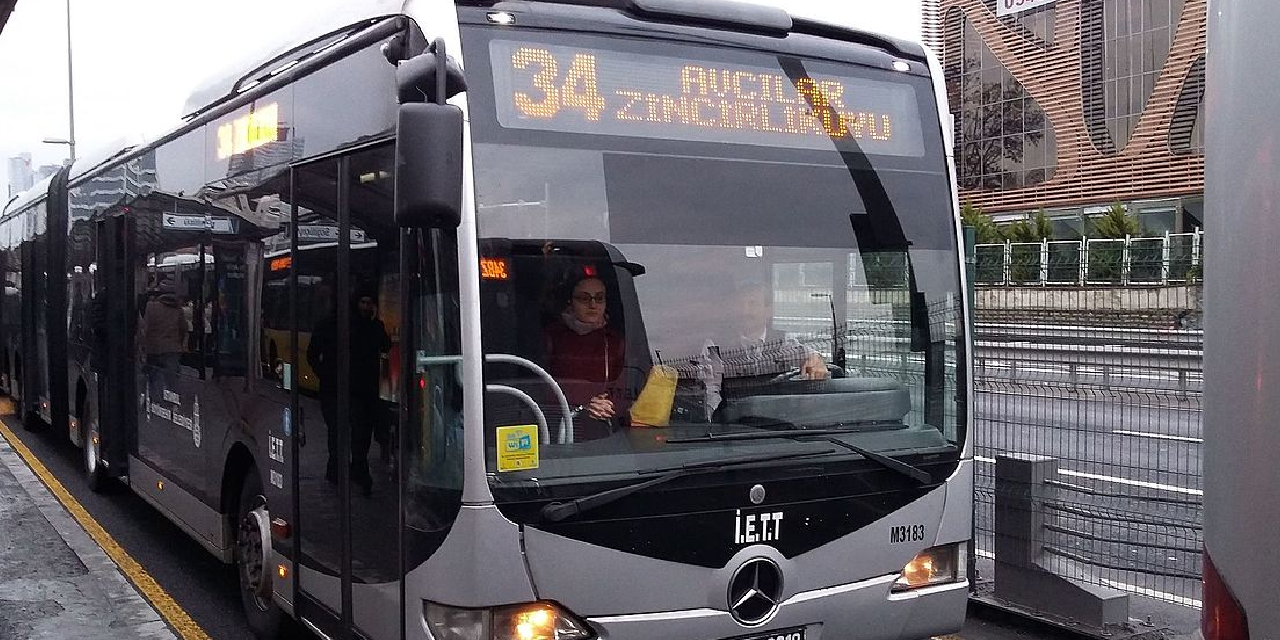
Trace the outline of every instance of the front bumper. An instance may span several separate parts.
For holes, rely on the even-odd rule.
[[[805,627],[807,640],[913,640],[959,631],[964,621],[968,596],[968,582],[962,582],[936,586],[903,593],[891,593],[891,587],[898,576],[894,574],[849,584],[796,594],[781,604],[775,617],[764,625],[752,628],[744,627],[734,620],[728,612],[709,608],[588,618],[604,640],[714,640],[767,634],[769,630]]]

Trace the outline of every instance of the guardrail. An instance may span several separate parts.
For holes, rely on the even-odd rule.
[[[1123,618],[1123,604],[1116,592],[1141,595],[1191,607],[1200,607],[1200,544],[1203,485],[1202,455],[1203,355],[1204,332],[1193,322],[1172,322],[1178,312],[1198,319],[1202,305],[1198,287],[1135,287],[1041,289],[989,286],[976,295],[978,321],[974,327],[974,379],[975,521],[979,576],[978,596],[1018,602],[1025,608],[1106,627]],[[1066,321],[1058,324],[1031,313],[1047,309]],[[1159,326],[1142,314],[1158,312],[1169,317]]]
[[[1008,286],[1165,285],[1195,282],[1201,278],[1204,246],[1203,233],[1198,229],[1195,233],[1169,234],[1159,237],[1127,237],[1120,239],[1086,239],[1067,241],[1046,240],[1031,243],[975,244],[975,283],[984,286]]]

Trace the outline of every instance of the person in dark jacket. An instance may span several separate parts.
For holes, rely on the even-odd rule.
[[[152,394],[159,396],[166,390],[174,390],[176,381],[175,376],[180,367],[180,359],[185,347],[186,339],[186,325],[178,297],[170,292],[158,292],[156,296],[148,302],[145,308],[145,317],[142,322],[142,337]]]
[[[623,335],[608,324],[606,285],[600,278],[584,274],[572,287],[560,317],[545,328],[544,339],[549,373],[560,384],[575,415],[575,439],[582,440],[604,437],[613,429],[615,418],[625,413],[623,394],[618,384],[625,360],[625,343]]]
[[[372,437],[383,414],[379,392],[382,355],[390,350],[391,342],[383,324],[376,316],[376,297],[369,291],[356,296],[348,333],[349,361],[347,390],[349,401],[348,424],[351,444],[350,479],[362,486],[365,496],[372,493],[372,477],[369,469],[368,458]],[[335,313],[317,322],[307,349],[307,361],[319,379],[319,392],[322,412],[327,428],[328,458],[325,478],[337,482],[339,472],[341,427],[337,415],[339,391],[337,380],[337,319]]]

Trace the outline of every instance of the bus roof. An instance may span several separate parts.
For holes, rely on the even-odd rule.
[[[923,46],[917,42],[827,21],[824,16],[817,16],[808,12],[793,13],[783,8],[778,0],[766,0],[759,2],[744,2],[740,0],[626,0],[519,0],[531,3],[563,4],[607,7],[617,9],[641,19],[683,18],[691,24],[713,24],[718,22],[728,25],[741,21],[748,21],[758,26],[781,32],[802,33],[886,49],[900,55],[921,58],[925,56]],[[508,0],[456,0],[457,4],[477,6],[495,6]]]
[[[107,144],[92,148],[90,152],[76,159],[72,167],[69,178],[72,181],[117,157],[124,154],[137,147],[145,144],[146,140],[144,136],[136,134],[127,136],[119,136]]]
[[[334,44],[334,38],[340,39],[372,21],[406,13],[414,0],[370,0],[361,3],[343,2],[315,13],[310,19],[299,23],[285,35],[242,57],[197,86],[189,95],[181,112],[186,119],[235,95],[255,73],[270,74],[274,69],[288,66],[301,55]],[[771,13],[773,18],[786,17],[786,30],[874,46],[914,57],[923,57],[923,47],[917,43],[808,17],[792,16],[778,7],[725,0],[712,3],[699,0],[522,0],[526,2],[587,5],[615,8],[638,17],[685,14],[694,22],[706,22],[718,12],[728,16],[733,13],[760,15]],[[493,6],[505,0],[457,0],[457,4]]]
[[[0,32],[2,32],[9,17],[16,5],[17,0],[0,0]]]
[[[50,176],[43,179],[39,182],[29,189],[19,194],[3,208],[3,213],[0,217],[0,219],[4,219],[19,211],[24,209],[43,198],[47,194],[48,188],[54,178]]]
[[[368,0],[361,2],[341,2],[304,16],[280,37],[274,38],[263,46],[244,55],[221,71],[202,82],[189,94],[182,111],[184,118],[189,118],[203,110],[236,94],[239,84],[257,71],[270,72],[275,62],[279,66],[286,65],[310,48],[322,47],[333,44],[330,37],[380,18],[403,14],[409,0]]]
[[[342,2],[315,13],[283,36],[278,37],[196,86],[184,104],[182,120],[189,121],[199,114],[231,99],[254,86],[255,75],[266,77],[290,67],[300,58],[328,48],[389,17],[406,14],[417,0],[368,0],[360,3]],[[760,8],[791,17],[789,31],[871,46],[900,55],[924,59],[924,48],[918,43],[807,17],[793,16],[780,8],[775,0],[770,7],[731,0],[707,4],[696,0],[519,0],[523,2],[596,6],[617,9],[641,19],[686,12],[694,22],[705,22],[710,12],[732,12],[737,9]],[[120,138],[76,160],[69,175],[72,183],[112,161],[184,128],[183,121],[175,121],[154,132]],[[45,181],[0,210],[7,214],[33,202],[45,193],[49,183]],[[508,0],[454,0],[459,5],[495,6]]]

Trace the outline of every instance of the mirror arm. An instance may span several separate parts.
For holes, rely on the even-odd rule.
[[[446,105],[447,77],[447,64],[446,45],[443,38],[437,38],[433,43],[433,47],[436,64],[436,103],[439,105]]]

